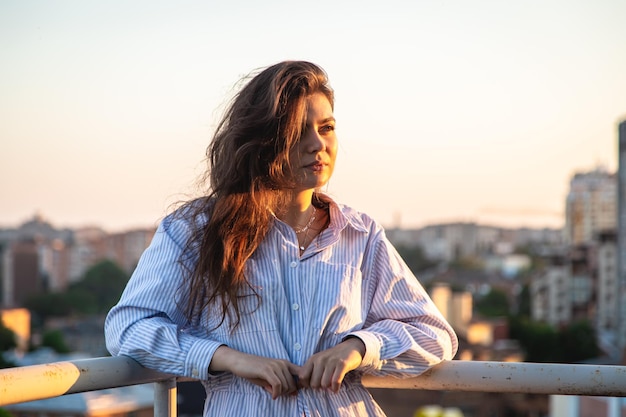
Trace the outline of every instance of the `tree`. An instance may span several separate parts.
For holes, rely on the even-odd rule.
[[[75,304],[76,307],[87,313],[106,313],[119,300],[120,296],[128,281],[129,277],[119,266],[112,261],[108,260],[103,260],[87,270],[82,280],[71,286],[68,292],[72,301],[77,302],[83,297],[81,304]],[[89,311],[84,311],[87,298],[93,305],[88,308]]]
[[[596,337],[595,330],[588,321],[584,320],[572,323],[559,332],[559,340],[561,356],[560,359],[561,362],[570,363],[578,362],[595,357],[599,354],[599,349],[596,342]]]
[[[417,275],[419,271],[429,268],[435,265],[436,263],[428,259],[424,254],[423,250],[418,246],[403,246],[401,245],[396,247],[399,254],[413,273]]]
[[[93,314],[97,314],[99,311],[99,306],[96,294],[84,288],[78,286],[69,289],[66,293],[66,297],[67,303],[75,313],[88,315]]]
[[[477,311],[484,316],[489,317],[495,317],[508,316],[510,312],[510,307],[507,295],[503,291],[493,288],[486,295],[478,300],[477,301],[475,306]]]
[[[509,326],[511,338],[518,340],[526,352],[526,361],[536,362],[574,363],[595,357],[599,354],[599,349],[596,343],[595,331],[589,322],[581,321],[570,324],[558,331],[548,324],[532,321],[518,316],[509,318]]]
[[[517,340],[526,352],[526,361],[543,363],[548,362],[558,362],[560,353],[559,340],[559,336],[557,331],[549,325],[543,323],[535,322],[517,317],[510,317],[509,322],[509,329],[511,338]]]
[[[44,333],[42,337],[42,341],[41,346],[51,347],[55,352],[60,353],[68,353],[71,351],[65,342],[62,332],[58,330],[52,330]]]
[[[15,348],[17,345],[17,339],[15,334],[12,330],[8,328],[3,324],[2,320],[0,320],[0,352],[4,352],[4,351]]]
[[[2,353],[8,350],[15,348],[17,345],[17,338],[14,332],[10,329],[4,326],[2,320],[0,320],[0,368],[5,368],[14,366],[15,365],[4,360]]]
[[[526,283],[522,288],[521,292],[518,296],[518,309],[517,313],[519,316],[529,318],[531,315],[531,305],[532,305],[531,301],[530,286]]]
[[[96,264],[87,270],[81,281],[73,284],[64,292],[38,294],[29,298],[25,301],[24,306],[33,312],[36,318],[42,322],[51,317],[64,317],[77,314],[93,314],[106,313],[118,300],[129,278],[127,274],[112,261],[105,260]]]
[[[53,317],[62,317],[70,315],[72,311],[71,307],[67,302],[67,296],[63,293],[49,293],[47,294],[40,294],[29,297],[24,303],[24,306],[36,315],[40,320],[45,321],[46,318]]]

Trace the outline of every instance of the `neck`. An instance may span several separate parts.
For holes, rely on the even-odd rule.
[[[314,208],[311,203],[313,194],[313,189],[293,193],[293,195],[287,200],[285,209],[278,217],[283,221],[293,227],[296,228],[303,226],[308,222],[313,212]]]

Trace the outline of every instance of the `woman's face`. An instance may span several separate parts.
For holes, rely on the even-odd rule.
[[[307,112],[306,127],[300,140],[290,153],[290,157],[295,181],[300,190],[312,189],[324,186],[329,180],[333,172],[337,151],[337,139],[335,131],[335,120],[330,102],[323,93],[315,93],[307,98]]]

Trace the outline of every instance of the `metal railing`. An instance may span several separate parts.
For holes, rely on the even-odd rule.
[[[416,389],[481,392],[522,393],[626,397],[626,366],[557,364],[549,363],[486,362],[481,361],[447,361],[436,366],[417,377],[405,379],[383,377],[363,376],[364,385],[371,388]],[[68,394],[155,382],[154,417],[176,417],[176,377],[144,368],[131,358],[122,356],[59,362],[0,370],[0,406],[61,396]]]

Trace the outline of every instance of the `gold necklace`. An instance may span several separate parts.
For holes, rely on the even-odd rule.
[[[302,242],[299,246],[300,251],[303,252],[306,248],[306,246],[308,238],[308,230],[306,234],[305,232],[304,238]]]
[[[313,211],[309,220],[307,224],[303,227],[299,229],[294,228],[294,230],[296,234],[300,234],[307,231],[313,223],[315,221],[317,209],[314,207],[313,206]]]
[[[319,228],[314,228],[310,227],[306,232],[303,238],[301,243],[298,241],[298,246],[302,255],[303,251],[304,252],[307,247],[307,245],[312,244],[315,240],[319,246],[319,241],[317,241],[319,235],[326,227],[328,220],[327,218],[323,223],[323,225]],[[313,231],[315,233],[310,238],[310,243],[309,240],[309,232]],[[322,215],[326,214],[323,210]]]

